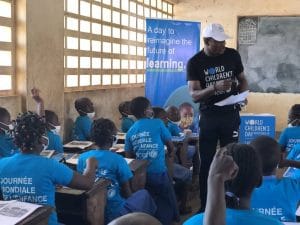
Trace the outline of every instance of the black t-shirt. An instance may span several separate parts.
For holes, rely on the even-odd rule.
[[[187,81],[200,81],[201,88],[203,89],[212,85],[217,81],[222,80],[227,80],[229,79],[234,81],[232,87],[230,91],[219,91],[212,96],[205,100],[200,102],[200,110],[202,111],[207,110],[213,107],[215,103],[224,99],[228,97],[233,94],[237,94],[237,81],[236,77],[244,70],[242,63],[241,58],[239,54],[236,50],[230,48],[226,48],[223,54],[219,56],[207,56],[204,52],[204,50],[202,50],[195,55],[188,61],[187,68]]]

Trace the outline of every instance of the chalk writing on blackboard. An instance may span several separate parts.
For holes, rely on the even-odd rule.
[[[239,44],[246,45],[254,44],[256,43],[257,33],[257,26],[258,22],[257,18],[244,18],[246,19],[241,19],[239,23],[238,34],[238,38]]]

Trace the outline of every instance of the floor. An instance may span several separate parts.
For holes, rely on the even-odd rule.
[[[192,208],[192,213],[184,215],[181,215],[181,220],[179,224],[181,225],[185,221],[189,218],[193,216],[199,209],[200,207],[199,190],[195,190],[197,191],[189,192],[189,201],[190,205]]]

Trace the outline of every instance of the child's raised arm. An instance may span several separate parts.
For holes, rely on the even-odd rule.
[[[216,152],[214,158],[210,167],[208,179],[208,187],[207,202],[205,210],[204,222],[203,225],[225,225],[226,221],[225,217],[226,211],[225,195],[224,184],[225,181],[232,179],[237,175],[238,171],[238,167],[233,160],[231,156],[226,155],[226,149],[224,148]]]
[[[36,107],[36,113],[40,116],[45,116],[44,103],[44,102],[39,93],[41,91],[35,87],[31,89],[31,92],[33,100],[35,101],[37,105],[36,104],[37,109]]]

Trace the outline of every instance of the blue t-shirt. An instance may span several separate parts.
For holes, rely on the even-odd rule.
[[[289,160],[293,160],[300,161],[300,144],[296,144],[290,151],[286,158]],[[291,167],[290,166],[284,175],[286,177],[287,177],[298,180],[300,179],[300,169]]]
[[[14,155],[14,154],[19,152],[19,150],[17,146],[13,143],[13,138],[6,134],[1,133],[0,136],[0,158],[3,157],[8,157]]]
[[[55,185],[69,185],[73,177],[73,171],[63,164],[57,162],[57,161],[34,154],[28,154],[18,153],[11,157],[0,159],[0,185],[4,200],[12,200],[17,199],[21,201],[39,204],[48,205],[55,207]],[[53,212],[49,219],[49,225],[57,225],[57,220],[56,213]]]
[[[300,144],[295,144],[297,145],[294,145],[292,149],[290,151],[286,158],[289,160],[293,160],[300,161]]]
[[[133,175],[125,159],[121,156],[113,152],[106,150],[91,150],[80,155],[78,162],[77,169],[82,174],[86,166],[86,160],[91,157],[93,157],[97,159],[99,163],[96,175],[97,178],[105,178],[111,180],[111,185],[109,185],[107,195],[107,202],[105,210],[105,221],[108,222],[112,220],[118,216],[121,208],[123,207],[125,200],[121,197],[120,192],[120,187],[123,183],[128,181]]]
[[[135,154],[137,159],[141,159],[148,160],[149,164],[147,170],[148,173],[161,173],[166,171],[165,156],[164,144],[168,141],[171,141],[172,136],[168,130],[163,122],[159,119],[153,119],[143,118],[135,122],[135,123],[126,134],[125,145],[124,149],[129,152],[131,151]]]
[[[181,131],[178,125],[169,121],[167,125],[167,127],[172,136],[180,136],[180,133]]]
[[[300,181],[289,178],[278,179],[274,176],[267,176],[263,178],[262,185],[254,190],[252,195],[251,202],[251,207],[261,213],[276,218],[281,221],[286,222],[293,222],[297,220],[295,214],[297,207],[297,205],[300,199]]]
[[[226,225],[281,225],[283,224],[279,221],[271,217],[266,216],[257,212],[253,210],[239,210],[226,208]],[[204,214],[197,214],[189,219],[182,224],[185,225],[201,225],[203,224],[203,220]]]
[[[122,117],[121,126],[121,128],[122,132],[126,133],[134,123],[135,122],[132,118],[126,117]]]
[[[48,140],[49,138],[49,143],[47,149],[48,150],[55,150],[55,153],[61,153],[65,152],[63,150],[63,146],[60,136],[56,134],[51,131],[48,131],[47,134]]]
[[[75,122],[73,130],[73,140],[81,141],[85,141],[89,140],[90,136],[90,133],[92,124],[92,120],[87,116],[78,116]]]
[[[300,126],[295,126],[293,127],[289,127],[285,128],[283,132],[281,134],[279,140],[279,144],[286,149],[286,152],[289,153],[289,152],[293,147],[296,144],[300,143]]]

